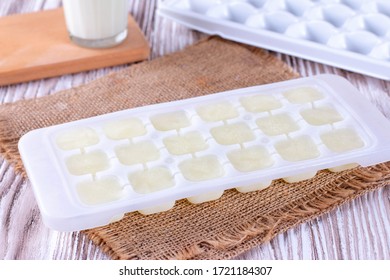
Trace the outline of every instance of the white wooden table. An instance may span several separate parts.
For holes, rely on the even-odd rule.
[[[329,213],[281,234],[273,240],[238,257],[240,259],[390,259],[390,188],[386,187],[363,196]],[[77,233],[60,233],[47,229],[43,224],[29,182],[15,174],[9,163],[0,156],[0,259],[107,259],[108,257],[87,240]],[[178,50],[196,41],[204,35],[190,30],[173,22],[155,16],[156,1],[144,0],[130,0],[130,10],[151,44],[151,59]],[[304,76],[320,73],[335,73],[346,77],[390,119],[390,82],[379,80],[281,54],[276,55]],[[127,66],[114,67],[9,86],[0,87],[0,104],[47,95],[91,81],[112,71],[116,71]],[[55,8],[61,5],[61,0],[0,0],[0,16]]]

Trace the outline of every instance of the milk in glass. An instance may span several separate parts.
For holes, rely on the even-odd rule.
[[[127,34],[128,4],[128,0],[63,0],[63,4],[67,28],[73,42],[84,47],[91,47],[95,48],[110,47],[118,44],[126,38]]]

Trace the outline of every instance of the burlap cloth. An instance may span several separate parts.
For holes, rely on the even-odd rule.
[[[120,221],[107,226],[84,231],[88,237],[114,259],[229,259],[269,240],[276,235],[298,224],[318,216],[349,200],[387,184],[390,177],[390,164],[383,164],[367,168],[358,168],[340,173],[320,172],[314,179],[294,184],[287,184],[280,180],[276,181],[266,190],[244,194],[232,190],[226,191],[222,197],[216,201],[193,206],[185,200],[177,201],[175,207],[167,212],[146,216],[136,213],[129,213]],[[273,56],[259,49],[211,37],[181,51],[152,61],[138,64],[85,85],[46,97],[7,104],[0,106],[0,152],[14,165],[16,172],[24,172],[17,148],[17,142],[21,135],[33,129],[133,107],[202,95],[225,90],[279,81],[298,77],[290,68]]]

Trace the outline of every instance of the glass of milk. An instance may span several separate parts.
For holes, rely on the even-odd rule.
[[[75,43],[83,47],[94,48],[105,48],[112,47],[119,44],[125,40],[127,36],[128,16],[128,0],[63,0],[63,5],[66,24],[70,38]]]

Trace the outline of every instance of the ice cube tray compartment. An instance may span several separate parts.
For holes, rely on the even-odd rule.
[[[164,16],[175,20],[190,27],[209,34],[216,34],[229,39],[293,55],[364,74],[388,80],[390,79],[390,2],[382,0],[250,0],[210,0],[206,1],[192,0],[169,0],[160,2],[158,13]]]
[[[176,200],[186,199],[192,203],[201,203],[219,198],[226,189],[236,188],[240,192],[260,190],[270,185],[274,179],[282,179],[291,183],[314,177],[319,170],[326,169],[337,171],[360,164],[364,166],[390,159],[390,128],[387,120],[368,104],[351,85],[341,78],[330,75],[321,75],[316,77],[300,79],[268,85],[241,89],[184,100],[131,109],[33,131],[22,137],[19,146],[22,157],[46,224],[59,230],[73,230],[93,227],[106,224],[127,212],[134,211],[149,214],[168,210],[174,206]],[[364,117],[358,113],[365,110]]]

